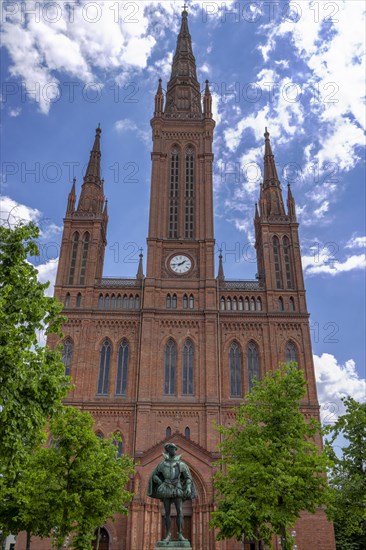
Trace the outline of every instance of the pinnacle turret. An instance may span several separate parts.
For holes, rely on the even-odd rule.
[[[222,249],[220,249],[219,254],[219,263],[218,274],[217,279],[220,281],[224,281],[225,278],[224,273],[223,267],[223,263],[222,259],[223,259],[222,253]]]
[[[68,200],[66,214],[71,214],[73,213],[75,209],[76,195],[76,179],[74,176],[72,187],[68,196]]]

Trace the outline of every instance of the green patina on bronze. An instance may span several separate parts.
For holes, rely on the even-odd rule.
[[[177,446],[171,442],[164,445],[167,454],[163,453],[164,460],[158,464],[152,473],[149,482],[147,494],[152,498],[158,499],[163,502],[165,510],[165,516],[166,538],[157,545],[164,543],[164,545],[174,547],[175,542],[171,540],[171,506],[174,501],[177,513],[177,520],[178,542],[190,544],[183,536],[183,501],[195,498],[197,495],[196,489],[188,466],[181,460],[181,455],[176,456]]]

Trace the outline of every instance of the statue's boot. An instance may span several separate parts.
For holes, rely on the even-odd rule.
[[[164,537],[166,538],[162,540],[165,542],[170,542],[171,538],[171,534],[172,533],[168,532],[166,537]]]
[[[178,534],[178,540],[181,541],[185,541],[189,540],[185,538],[181,532],[179,533]]]

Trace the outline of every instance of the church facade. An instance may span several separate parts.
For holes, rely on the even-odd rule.
[[[177,445],[191,471],[198,494],[196,499],[185,504],[185,533],[195,550],[235,550],[243,547],[234,541],[216,542],[214,532],[208,525],[214,502],[212,479],[219,456],[217,448],[220,438],[213,423],[226,424],[233,418],[233,407],[240,404],[254,380],[286,360],[296,360],[307,378],[307,394],[303,402],[303,415],[319,418],[319,413],[294,198],[289,187],[285,204],[267,129],[264,135],[264,175],[254,216],[258,268],[256,280],[225,280],[221,253],[215,273],[213,208],[212,151],[215,123],[212,116],[212,100],[207,80],[205,92],[201,95],[188,25],[188,13],[184,12],[166,95],[159,80],[152,121],[152,168],[146,275],[143,271],[142,254],[136,278],[112,278],[103,276],[103,263],[107,237],[108,214],[103,180],[100,175],[102,129],[98,128],[78,202],[74,183],[68,199],[55,291],[55,296],[63,303],[67,321],[64,327],[64,364],[75,385],[65,403],[90,411],[95,419],[95,430],[101,437],[120,432],[123,442],[118,450],[133,457],[138,465],[131,489],[135,493],[127,516],[104,525],[100,550],[152,550],[163,535],[163,512],[161,503],[146,496],[148,478],[159,461],[164,443],[171,441]],[[314,514],[303,514],[296,527],[296,542],[298,550],[331,550],[335,548],[332,526],[327,522],[323,509]],[[48,548],[46,541],[36,541],[31,548]],[[246,550],[258,548],[248,542]],[[48,344],[56,345],[52,337]]]

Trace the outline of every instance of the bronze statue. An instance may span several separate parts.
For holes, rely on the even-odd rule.
[[[168,443],[164,445],[167,454],[163,453],[164,460],[157,465],[150,478],[147,492],[148,496],[161,500],[163,502],[165,510],[165,517],[166,537],[163,541],[167,543],[171,540],[171,506],[174,501],[177,513],[177,528],[179,541],[186,541],[183,535],[183,500],[194,499],[197,495],[192,477],[188,467],[181,459],[181,455],[176,456],[177,446],[173,443]]]

